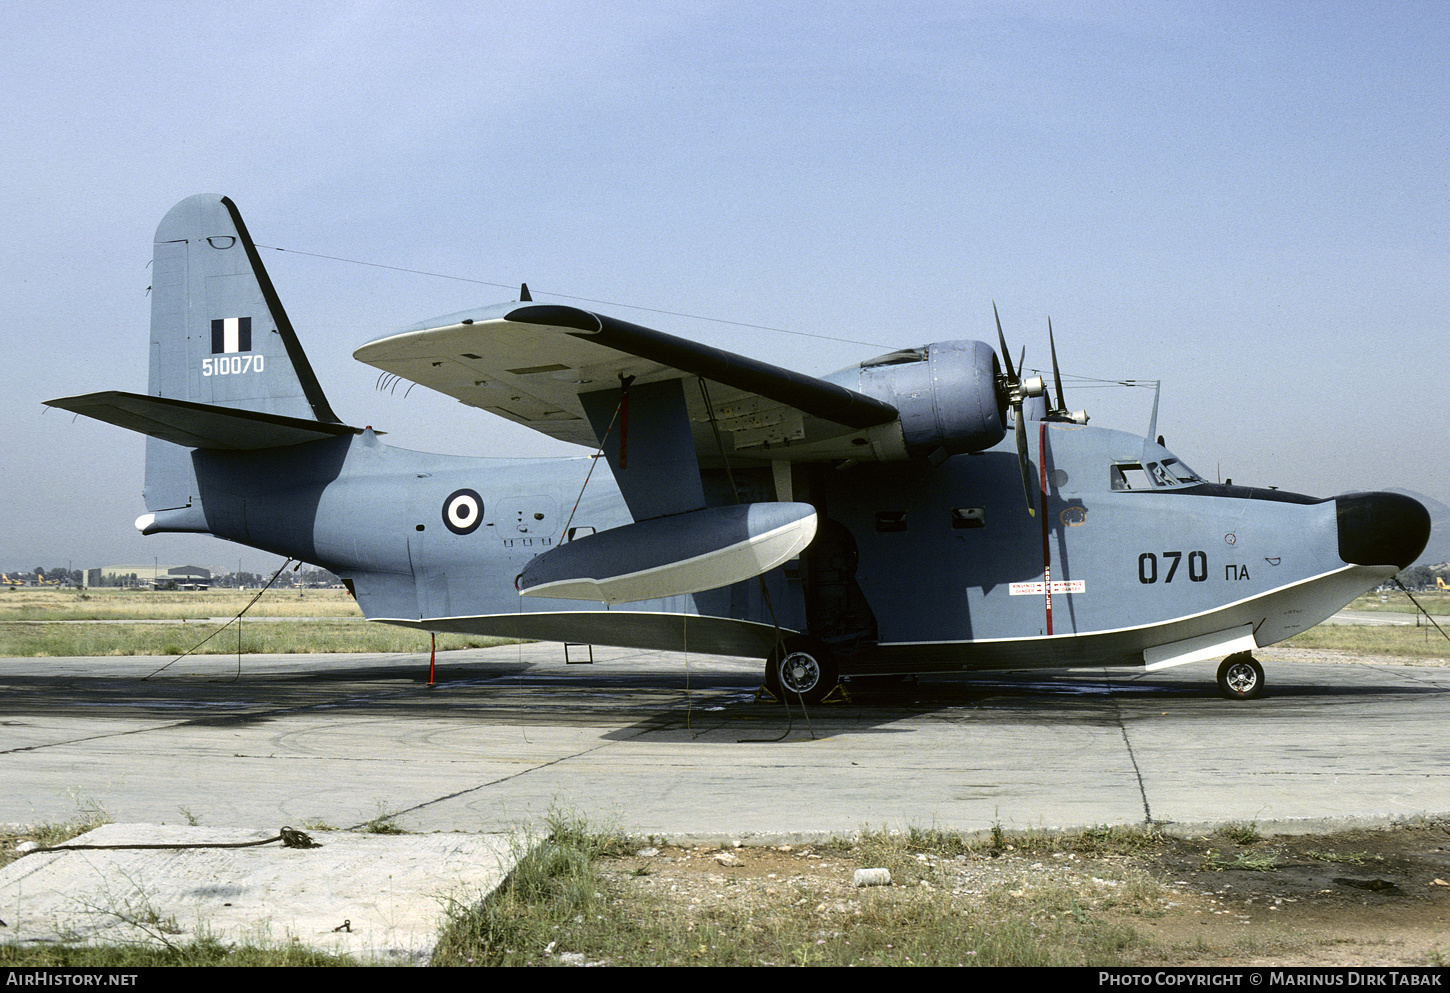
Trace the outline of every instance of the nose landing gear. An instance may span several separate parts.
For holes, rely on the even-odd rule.
[[[1217,680],[1220,690],[1225,697],[1235,700],[1249,700],[1257,698],[1262,692],[1265,678],[1262,666],[1247,652],[1240,652],[1225,658],[1217,671]]]

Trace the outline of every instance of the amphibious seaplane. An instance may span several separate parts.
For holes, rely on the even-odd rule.
[[[1153,438],[1096,427],[1065,408],[1053,345],[1055,397],[1011,361],[998,320],[998,352],[982,341],[946,341],[899,349],[819,379],[571,306],[521,299],[422,322],[362,345],[356,359],[589,451],[577,458],[509,460],[432,455],[390,447],[371,429],[344,425],[330,407],[234,203],[204,194],[179,202],[161,221],[154,244],[148,393],[101,392],[48,403],[148,435],[142,533],[202,532],[327,568],[342,577],[369,619],[418,629],[765,658],[765,682],[777,695],[818,702],[845,676],[1103,665],[1149,670],[1219,658],[1218,685],[1229,698],[1259,695],[1265,676],[1251,652],[1307,629],[1411,563],[1429,540],[1429,515],[1416,500],[1384,491],[1323,498],[1208,482]]]

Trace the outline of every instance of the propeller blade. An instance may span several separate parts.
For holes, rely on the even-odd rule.
[[[1003,361],[1007,368],[1008,380],[1014,383],[1018,380],[1018,373],[1013,369],[1010,359],[1010,355],[1006,343],[995,301],[993,301],[994,316],[999,337],[999,343]]]
[[[1032,483],[1028,453],[1028,443],[1022,405],[1019,403],[1014,405],[1015,417],[1015,433],[1025,497],[1029,516],[1035,516],[1035,510],[1032,495]]]
[[[1049,328],[1049,340],[1053,373],[1056,392],[1057,412],[1065,412],[1066,408],[1062,383],[1055,348],[1050,316],[1048,320]]]
[[[1048,411],[1047,420],[1075,423],[1079,425],[1086,425],[1089,420],[1089,416],[1085,410],[1069,411],[1066,406],[1061,376],[1055,349],[1055,342],[1050,317],[1049,321],[1049,339],[1053,376],[1056,393],[1056,406]]]

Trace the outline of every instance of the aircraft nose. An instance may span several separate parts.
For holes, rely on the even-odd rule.
[[[1346,563],[1362,565],[1395,565],[1402,569],[1408,567],[1423,551],[1428,541],[1431,527],[1429,514],[1423,505],[1408,496],[1386,492],[1344,494],[1336,497],[1339,556]]]

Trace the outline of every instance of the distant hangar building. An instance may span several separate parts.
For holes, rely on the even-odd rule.
[[[164,586],[173,582],[177,588],[189,589],[208,588],[212,583],[212,574],[209,569],[188,565],[173,567],[159,567],[155,563],[143,564],[124,564],[108,566],[87,570],[87,586],[113,585],[135,585]]]

